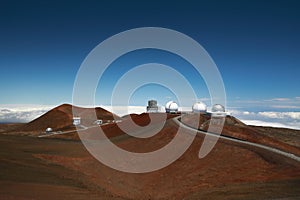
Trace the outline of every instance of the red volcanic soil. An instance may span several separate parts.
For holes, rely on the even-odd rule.
[[[192,144],[180,158],[167,167],[153,172],[141,174],[135,174],[120,172],[106,166],[93,158],[84,148],[80,142],[65,140],[19,136],[0,135],[1,168],[0,175],[0,199],[51,199],[55,198],[64,199],[147,199],[264,199],[287,198],[293,199],[300,196],[300,163],[282,156],[260,149],[220,139],[214,149],[203,159],[198,159],[198,153],[203,141],[203,135],[197,136]],[[134,152],[149,152],[161,148],[170,142],[175,135],[178,127],[173,120],[169,119],[162,130],[155,136],[145,139],[140,139],[132,137],[124,137],[118,140],[116,136],[111,138],[115,144],[124,149]],[[190,135],[187,130],[183,134]],[[88,129],[86,134],[91,134]]]
[[[300,144],[299,140],[300,136],[300,130],[296,130],[283,128],[265,127],[259,126],[250,126],[253,128],[257,131],[266,136],[274,138],[276,140],[282,141],[293,146],[300,148]]]
[[[88,126],[92,125],[95,119],[101,119],[104,121],[118,119],[120,119],[120,117],[104,109],[99,107],[95,108],[85,108],[77,107],[67,104],[63,104],[49,111],[40,117],[23,126],[21,126],[14,130],[13,132],[23,133],[32,135],[36,135],[42,133],[40,132],[45,132],[46,128],[50,127],[55,131],[75,130],[76,129],[73,125],[73,109],[75,114],[75,115],[82,118],[81,123]]]
[[[149,124],[150,122],[154,123],[158,123],[162,121],[160,120],[165,120],[179,116],[180,116],[180,114],[176,114],[162,113],[144,113],[140,114],[133,114],[127,115],[123,117],[123,120],[130,119],[134,121],[137,125],[141,126],[145,126]],[[151,120],[152,117],[152,122]]]
[[[13,131],[14,130],[24,125],[23,123],[12,123],[6,124],[7,123],[3,124],[0,124],[0,133],[3,132]]]
[[[6,135],[0,135],[0,199],[5,200],[18,199],[16,200],[41,199],[71,199],[75,200],[86,199],[90,199],[94,200],[99,199],[108,199],[119,200],[124,198],[113,197],[102,188],[96,187],[81,173],[61,165],[54,164],[49,161],[39,159],[38,154],[61,156],[72,160],[72,162],[80,162],[91,158],[80,142],[65,141],[49,139],[41,139],[33,137]]]
[[[20,136],[0,135],[0,199],[108,199],[274,199],[278,198],[295,199],[300,196],[300,163],[280,155],[258,148],[222,139],[219,139],[212,151],[205,158],[199,159],[198,154],[204,138],[203,134],[198,134],[189,148],[180,158],[165,168],[150,173],[134,174],[117,171],[106,166],[89,154],[80,141],[76,140],[66,140],[78,135],[71,133],[43,138]],[[175,136],[179,127],[173,118],[178,115],[167,115],[163,113],[157,113],[153,115],[146,114],[125,116],[121,122],[102,125],[101,128],[114,144],[125,150],[140,153],[145,153],[157,150],[168,144]],[[267,142],[275,139],[261,134],[252,127],[248,127],[233,117],[229,117],[226,121],[224,133],[231,137]],[[132,127],[130,118],[141,127],[140,134],[144,134],[163,123],[163,127],[156,135],[146,138],[138,138],[127,135],[120,127],[124,126],[133,132],[137,129]],[[100,126],[79,132],[90,139],[96,139]],[[204,116],[198,128],[205,129],[205,124],[209,120],[209,116]],[[184,122],[190,125],[196,124],[190,115]],[[281,142],[282,148],[298,148]],[[184,128],[183,135],[190,136],[190,131]],[[150,122],[150,116],[154,116],[150,126],[147,126]],[[163,117],[167,121],[161,121]],[[50,137],[60,137],[60,139]]]

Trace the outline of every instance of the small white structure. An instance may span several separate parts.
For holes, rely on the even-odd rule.
[[[178,111],[178,104],[177,103],[173,101],[168,101],[170,102],[167,102],[165,107],[166,113],[177,113]]]
[[[50,133],[54,130],[52,128],[48,127],[45,132],[48,133]]]
[[[205,113],[207,112],[207,108],[206,104],[205,104],[202,102],[195,102],[197,103],[193,104],[192,109],[193,112],[198,113]]]
[[[94,124],[101,125],[103,122],[103,120],[99,119],[97,119],[94,123]]]
[[[73,117],[73,125],[75,126],[80,125],[81,121],[81,118],[79,117]]]
[[[211,111],[213,117],[214,116],[218,116],[223,117],[227,115],[227,113],[225,111],[225,107],[223,105],[219,104],[214,104]]]

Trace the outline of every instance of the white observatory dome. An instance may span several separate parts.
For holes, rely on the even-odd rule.
[[[169,108],[170,104],[174,102],[172,101],[170,101],[166,103],[165,108]]]
[[[207,111],[207,107],[206,104],[205,104],[202,102],[196,102],[192,107],[192,111],[195,112],[206,112]]]
[[[47,134],[48,133],[49,133],[53,131],[53,129],[49,127],[46,129]]]
[[[214,106],[213,104],[212,111],[213,112],[225,112],[225,107],[220,104],[215,104]]]
[[[176,110],[177,111],[178,110],[178,106],[177,103],[174,102],[170,104],[169,107],[170,110]]]
[[[167,101],[165,108],[167,113],[176,112],[178,111],[178,104],[177,103],[173,101],[169,101],[168,103]]]

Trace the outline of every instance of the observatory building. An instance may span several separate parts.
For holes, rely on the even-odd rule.
[[[222,117],[227,115],[227,113],[225,111],[225,107],[223,105],[219,104],[214,104],[212,108],[211,112],[213,116],[218,116]]]
[[[173,101],[170,101],[166,103],[165,107],[166,113],[177,113],[178,111],[178,104],[177,103]]]
[[[148,101],[147,112],[149,113],[158,112],[158,110],[157,101],[155,100],[150,100]]]
[[[80,125],[81,121],[81,118],[79,117],[73,117],[73,125],[75,126]]]
[[[52,128],[48,127],[45,132],[48,133],[50,133],[54,130]]]
[[[98,120],[95,120],[93,124],[101,125],[103,122],[104,121],[100,119],[96,119]]]
[[[194,113],[205,113],[207,112],[207,108],[206,104],[205,104],[202,102],[196,102],[194,105],[193,103],[192,110]]]

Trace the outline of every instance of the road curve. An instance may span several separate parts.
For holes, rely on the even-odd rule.
[[[172,118],[177,125],[191,131],[195,132],[196,130],[197,134],[200,134],[207,135],[218,138],[221,138],[225,140],[236,142],[241,144],[245,144],[251,146],[256,147],[275,153],[289,158],[297,161],[300,162],[300,157],[288,152],[283,151],[275,148],[264,145],[251,142],[237,139],[232,138],[220,135],[218,135],[211,133],[198,130],[199,129],[192,128],[179,121],[179,118],[182,116],[180,116]],[[48,137],[53,135],[57,135],[71,133],[73,132],[84,131],[91,128],[97,127],[98,125],[93,126],[88,127],[84,126],[83,125],[81,130],[74,130],[62,132],[55,132],[51,134],[37,136],[40,137]],[[102,124],[105,125],[107,124]]]
[[[77,130],[79,129],[67,131],[57,132],[53,132],[48,134],[42,135],[37,136],[39,137],[39,138],[52,136],[55,135],[60,135],[70,133],[82,131],[86,130],[91,128],[98,127],[98,125],[94,125],[94,126],[87,127],[83,125],[80,125],[81,129]]]
[[[236,142],[241,144],[245,144],[251,146],[260,148],[277,154],[282,155],[289,158],[297,161],[300,162],[300,157],[293,154],[271,147],[260,144],[255,143],[241,140],[227,137],[226,136],[218,135],[211,133],[206,132],[198,130],[199,129],[192,128],[186,125],[179,121],[179,118],[182,116],[179,116],[172,119],[176,122],[175,123],[182,127],[186,129],[194,132],[197,131],[197,134],[201,134],[208,135],[214,137],[221,138],[225,140]]]

